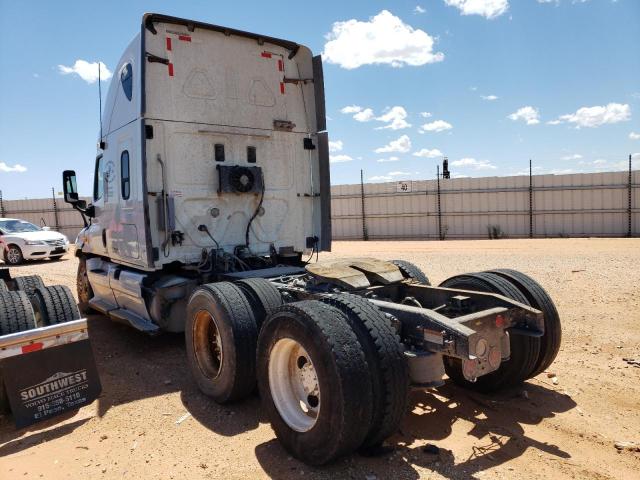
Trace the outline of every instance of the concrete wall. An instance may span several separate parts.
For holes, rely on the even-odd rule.
[[[530,215],[529,176],[473,178],[440,180],[440,216],[438,212],[437,180],[422,180],[368,184],[364,185],[365,226],[369,239],[439,239],[488,238],[490,227],[505,237],[516,238],[529,236],[531,224],[533,237],[582,236],[626,236],[628,231],[629,172],[609,172],[605,173],[558,175],[538,175],[532,177],[533,190],[531,194],[532,210]],[[334,240],[363,239],[363,223],[361,186],[357,184],[332,186],[332,223]],[[640,171],[632,171],[631,224],[632,234],[639,235],[640,228]]]
[[[628,172],[608,172],[604,173],[532,176],[532,211],[530,216],[529,176],[449,179],[440,181],[440,216],[438,212],[437,180],[422,180],[368,184],[364,185],[365,224],[369,239],[439,239],[488,238],[491,225],[501,235],[511,238],[529,237],[531,221],[533,237],[584,236],[627,236],[629,217],[628,211],[629,195]],[[78,212],[58,198],[54,210],[53,199],[3,200],[4,216],[21,218],[38,225],[45,224],[55,229],[57,210],[58,229],[73,241],[82,226],[82,220]],[[363,239],[362,197],[360,184],[352,185],[338,185],[331,187],[333,240]],[[634,236],[640,235],[640,170],[632,171],[631,206],[631,229]]]
[[[66,235],[72,243],[74,242],[77,234],[83,226],[82,219],[79,213],[68,204],[64,203],[63,198],[57,197],[55,201],[55,209],[53,198],[16,200],[3,200],[2,205],[4,212],[4,216],[0,210],[0,215],[10,218],[19,218],[40,226],[46,225]],[[90,202],[90,198],[85,198],[86,202]]]

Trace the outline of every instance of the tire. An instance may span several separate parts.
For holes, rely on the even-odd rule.
[[[410,262],[402,260],[392,260],[391,262],[399,268],[404,278],[412,280],[418,283],[431,286],[431,284],[428,278],[424,272],[418,267],[414,264]]]
[[[15,245],[9,245],[4,252],[4,260],[6,264],[13,265],[17,265],[21,264],[24,260],[24,258],[20,248]]]
[[[346,317],[337,309],[320,301],[310,300],[283,305],[267,318],[260,333],[258,344],[258,385],[264,409],[278,438],[286,450],[305,463],[315,465],[325,464],[354,451],[361,446],[370,428],[372,408],[372,387],[364,352]],[[294,385],[299,385],[305,380],[317,389],[316,403],[317,411],[313,412],[312,394],[305,395],[307,390],[295,389]],[[307,403],[308,412],[305,416],[302,399],[297,406],[295,399],[295,392],[301,392]],[[283,362],[281,353],[291,346],[289,358],[292,362]],[[294,399],[290,402],[283,401],[293,395]]]
[[[256,357],[257,329],[251,306],[240,288],[230,282],[219,282],[200,286],[194,291],[188,302],[185,332],[187,359],[192,373],[201,391],[219,403],[227,403],[243,399],[252,393],[256,384],[256,375],[255,371]]]
[[[94,312],[89,305],[89,301],[94,297],[94,294],[88,278],[87,271],[86,258],[82,256],[79,259],[76,281],[78,300],[78,307],[80,312],[85,315]]]
[[[266,317],[272,313],[284,303],[281,295],[277,288],[268,280],[261,278],[251,278],[238,281],[234,283],[242,290],[252,308],[258,331],[259,331]]]
[[[7,286],[7,285],[4,280],[0,279],[0,292],[8,292],[9,290],[9,288]]]
[[[13,278],[15,290],[19,291],[23,291],[29,296],[33,295],[33,294],[37,288],[43,288],[45,287],[44,283],[42,279],[39,275],[27,275]]]
[[[36,327],[34,317],[34,313],[28,297],[24,291],[15,291],[13,292],[0,292],[0,335],[3,335],[20,332],[32,329]]]
[[[510,335],[510,344],[511,354],[510,359],[502,362],[498,370],[482,376],[474,382],[467,381],[462,372],[462,362],[458,358],[444,357],[445,372],[456,383],[466,388],[487,393],[514,386],[523,382],[528,378],[536,363],[540,349],[540,338],[517,335]],[[508,281],[494,273],[473,273],[451,277],[440,284],[441,287],[493,293],[499,294],[527,305],[529,304],[526,297],[514,286]]]
[[[336,296],[322,298],[321,301],[338,309],[346,316],[352,329],[356,334],[366,359],[371,379],[373,395],[371,425],[362,445],[364,448],[379,446],[387,438],[397,431],[405,414],[409,390],[409,378],[408,365],[403,353],[404,349],[394,328],[384,314],[377,308],[364,298],[350,294],[341,294]]]
[[[562,330],[561,323],[558,312],[553,301],[549,295],[539,283],[530,277],[518,271],[509,269],[501,269],[490,271],[506,279],[516,286],[527,299],[531,306],[542,311],[544,316],[544,334],[540,339],[540,350],[536,364],[528,378],[534,377],[548,369],[555,359],[559,351],[562,338]]]
[[[36,289],[31,298],[36,323],[39,327],[57,324],[79,319],[80,313],[74,298],[69,288],[62,285],[49,286]]]

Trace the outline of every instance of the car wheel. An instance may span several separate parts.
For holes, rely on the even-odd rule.
[[[19,247],[15,245],[9,245],[5,251],[4,256],[5,262],[10,265],[17,265],[23,262],[24,258],[22,253]]]

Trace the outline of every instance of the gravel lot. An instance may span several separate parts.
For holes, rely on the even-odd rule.
[[[397,447],[393,455],[378,458],[350,457],[324,468],[310,468],[289,457],[279,444],[260,410],[258,397],[234,406],[218,406],[199,393],[187,370],[182,335],[164,335],[153,339],[98,315],[90,318],[90,334],[103,385],[103,394],[98,401],[74,414],[28,429],[16,431],[7,417],[0,417],[0,479],[31,478],[225,478],[327,479],[506,478],[535,478],[640,479],[640,452],[616,450],[614,441],[640,441],[640,368],[630,366],[622,358],[640,358],[640,239],[551,239],[527,240],[419,242],[335,242],[333,252],[322,257],[373,256],[386,259],[401,258],[417,263],[436,284],[455,274],[497,267],[516,268],[536,278],[554,298],[564,324],[563,348],[550,371],[558,376],[556,385],[545,372],[518,389],[493,397],[468,393],[450,384],[435,392],[414,391],[402,428],[389,442]],[[71,255],[59,263],[42,262],[12,269],[12,275],[39,273],[48,284],[67,284],[75,290],[76,260]],[[423,451],[426,443],[438,445],[441,453],[434,455]],[[189,413],[189,417],[178,424],[177,420]]]

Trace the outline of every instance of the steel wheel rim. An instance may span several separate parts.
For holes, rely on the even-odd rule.
[[[284,338],[277,341],[270,352],[268,372],[271,397],[281,417],[288,426],[297,432],[306,432],[313,428],[317,421],[321,405],[321,393],[316,371],[310,356],[300,343],[290,338]]]
[[[19,262],[20,256],[20,255],[19,251],[15,248],[10,248],[7,253],[7,258],[9,262],[10,263],[14,264]]]
[[[193,326],[193,346],[198,367],[204,376],[210,379],[215,379],[219,376],[222,369],[224,359],[221,335],[216,322],[212,315],[207,310],[200,310],[195,314],[195,318]]]

